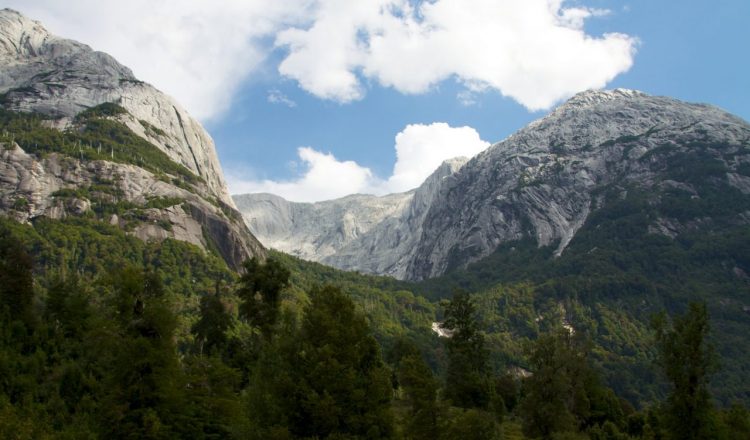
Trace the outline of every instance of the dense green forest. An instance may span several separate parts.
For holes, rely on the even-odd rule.
[[[118,201],[115,182],[95,182],[86,187],[58,191],[53,197],[81,197],[91,200],[91,213],[59,220],[36,217],[27,225],[0,216],[0,439],[200,438],[279,439],[293,438],[522,439],[721,439],[750,438],[750,389],[748,323],[750,233],[745,223],[736,220],[750,209],[750,199],[726,183],[724,165],[701,156],[698,145],[694,153],[678,159],[652,157],[673,179],[690,182],[697,194],[676,190],[656,192],[633,186],[613,185],[597,193],[600,203],[560,257],[551,257],[557,244],[540,248],[530,239],[504,244],[490,257],[418,284],[342,271],[272,251],[267,261],[247,260],[241,274],[233,272],[217,254],[180,241],[143,242],[127,233],[142,209],[181,205],[181,199],[156,198],[141,207]],[[113,118],[125,110],[109,103],[81,113],[72,129],[61,133],[37,115],[0,111],[0,143],[16,142],[27,152],[41,157],[54,152],[81,160],[108,160],[139,165],[188,190],[199,179]],[[649,230],[664,217],[688,226],[672,238]],[[129,222],[122,229],[102,221],[115,212]],[[163,135],[156,127],[143,126],[153,137]],[[25,209],[21,198],[12,209]],[[435,326],[451,337],[438,337]]]
[[[387,278],[347,273],[275,253],[266,261],[247,260],[241,277],[233,274],[218,257],[182,242],[145,243],[95,219],[39,220],[29,226],[2,219],[0,232],[0,438],[85,438],[395,438],[426,439],[565,438],[576,439],[681,438],[745,439],[750,433],[750,416],[742,403],[719,405],[711,394],[710,382],[724,362],[713,348],[708,308],[697,302],[670,319],[666,313],[655,314],[647,325],[628,323],[626,315],[613,309],[602,313],[626,326],[620,332],[637,331],[647,351],[642,368],[660,387],[633,403],[607,385],[605,364],[600,361],[606,345],[593,341],[591,330],[575,321],[575,330],[564,327],[557,296],[543,302],[532,284],[497,285],[478,294],[457,293],[436,303],[404,289],[406,285]],[[440,338],[429,328],[438,318],[451,337]]]

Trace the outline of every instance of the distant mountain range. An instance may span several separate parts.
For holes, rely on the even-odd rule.
[[[612,199],[625,198],[630,190],[645,192],[649,205],[661,209],[646,225],[649,233],[675,239],[685,232],[699,229],[708,232],[726,223],[747,225],[750,219],[747,202],[750,191],[750,124],[716,107],[651,96],[637,91],[618,89],[609,91],[589,91],[578,94],[547,115],[468,161],[459,159],[445,163],[422,186],[410,192],[379,197],[359,195],[311,204],[288,202],[276,196],[260,194],[234,196],[235,201],[251,230],[269,247],[347,270],[390,275],[405,280],[420,280],[439,276],[487,257],[504,244],[530,238],[538,247],[553,246],[555,256],[559,258],[589,219]],[[723,209],[711,213],[692,206],[691,213],[671,210],[676,200]]]
[[[590,91],[578,94],[556,110],[471,159],[445,161],[418,189],[382,197],[358,195],[312,204],[291,203],[269,193],[229,197],[213,142],[203,128],[172,99],[142,81],[110,56],[50,34],[40,24],[6,8],[0,18],[0,228],[22,242],[33,259],[39,301],[59,273],[75,273],[92,285],[118,268],[133,264],[159,273],[180,317],[180,341],[190,340],[201,297],[233,283],[245,258],[267,255],[266,246],[343,269],[399,277],[366,277],[275,253],[276,259],[292,269],[293,279],[282,300],[292,311],[306,302],[306,293],[322,282],[340,286],[368,316],[374,333],[386,347],[408,333],[439,366],[443,347],[429,326],[440,319],[440,301],[459,289],[470,292],[497,368],[528,368],[524,347],[532,340],[561,326],[592,337],[592,359],[608,384],[631,402],[653,402],[663,391],[653,368],[654,348],[648,318],[656,312],[682,313],[689,301],[705,302],[711,315],[711,339],[722,358],[722,368],[713,380],[715,396],[723,402],[750,399],[748,320],[750,313],[750,124],[717,108],[628,90]],[[97,288],[95,302],[107,293]]]

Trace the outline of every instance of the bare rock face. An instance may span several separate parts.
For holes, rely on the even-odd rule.
[[[659,205],[664,194],[678,192],[692,198],[700,197],[690,176],[693,171],[711,173],[708,180],[746,195],[750,194],[750,124],[713,106],[680,102],[672,98],[650,96],[636,91],[619,89],[608,91],[586,91],[575,96],[548,115],[447,173],[438,172],[414,192],[381,197],[355,196],[313,204],[294,204],[270,195],[248,195],[235,198],[250,228],[269,246],[341,268],[394,276],[401,279],[418,280],[437,276],[487,257],[502,244],[528,238],[540,246],[553,246],[555,256],[560,256],[589,218],[602,205],[604,192],[614,189],[624,194],[633,186],[650,194],[652,204]],[[674,239],[680,232],[711,223],[711,219],[698,218],[687,221],[664,217],[656,219],[648,230]],[[750,223],[750,211],[732,220],[744,224]]]
[[[399,278],[405,277],[406,265],[416,247],[416,240],[420,237],[422,222],[439,188],[466,162],[466,158],[457,158],[445,162],[418,188],[412,191],[379,197],[370,195],[353,195],[334,200],[314,203],[294,203],[272,194],[250,194],[233,197],[248,226],[264,245],[310,260],[317,261],[342,269],[378,274],[386,274]]]
[[[127,111],[112,117],[199,178],[192,183],[180,183],[165,172],[158,175],[135,165],[103,160],[84,161],[57,153],[40,156],[29,154],[13,142],[0,143],[0,211],[23,223],[40,216],[60,219],[71,216],[94,216],[115,225],[144,240],[179,239],[219,253],[231,267],[238,269],[245,259],[254,256],[265,257],[265,250],[248,230],[229,195],[212,140],[199,123],[169,97],[135,78],[130,70],[105,53],[93,51],[87,45],[50,35],[40,23],[28,19],[15,11],[0,9],[0,107],[6,110],[39,114],[46,118],[45,125],[60,130],[74,127],[73,118],[82,111],[104,103],[116,103]]]
[[[226,204],[234,206],[228,193],[213,141],[200,124],[195,120],[171,98],[148,84],[136,79],[131,71],[106,53],[98,52],[83,44],[52,35],[39,23],[9,9],[2,9],[0,13],[0,94],[4,94],[3,107],[10,110],[38,112],[54,118],[71,118],[83,110],[107,102],[114,102],[125,108],[130,115],[123,120],[133,131],[155,145],[172,159],[204,179],[212,193]]]
[[[227,205],[215,201],[209,193],[196,188],[187,189],[176,186],[137,166],[104,161],[83,162],[70,157],[54,154],[41,158],[26,153],[19,146],[0,144],[0,211],[20,222],[27,222],[36,217],[43,216],[55,219],[94,215],[93,208],[125,206],[123,215],[112,214],[108,220],[110,224],[117,225],[144,241],[172,238],[193,244],[204,249],[217,249],[229,266],[238,269],[247,257],[265,255],[264,249],[249,233],[239,214]],[[155,201],[164,203],[151,207]]]
[[[562,253],[599,202],[599,193],[609,187],[634,185],[652,191],[655,203],[659,203],[659,194],[674,176],[680,176],[679,164],[688,160],[715,161],[723,170],[721,179],[746,192],[745,178],[736,171],[750,163],[750,124],[713,106],[685,103],[671,98],[650,96],[636,91],[618,89],[610,91],[589,91],[578,94],[546,117],[531,124],[507,139],[491,147],[468,162],[435,199],[425,220],[417,248],[406,272],[405,278],[417,280],[436,276],[487,256],[503,243],[527,237],[533,238],[539,246],[554,245],[558,256]],[[655,229],[668,231],[669,219],[662,219]],[[691,188],[688,182],[671,182],[675,185]]]

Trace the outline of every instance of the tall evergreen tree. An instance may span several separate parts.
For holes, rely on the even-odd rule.
[[[446,340],[448,352],[448,363],[445,388],[445,397],[456,407],[489,409],[493,396],[491,375],[489,364],[489,353],[485,345],[484,335],[478,329],[475,307],[467,293],[456,293],[451,301],[446,305],[444,313],[445,318],[442,326],[450,331],[451,335]]]
[[[411,406],[409,420],[406,427],[406,433],[409,438],[415,440],[432,440],[440,437],[439,423],[442,415],[437,400],[438,384],[434,377],[432,372],[419,354],[408,354],[399,361],[398,377],[399,382],[405,391]]]
[[[603,386],[596,371],[590,365],[588,355],[591,349],[591,343],[588,337],[581,333],[572,334],[568,329],[561,328],[556,331],[541,336],[533,345],[529,359],[533,374],[523,385],[524,395],[519,412],[523,420],[523,430],[527,436],[547,439],[561,433],[573,433],[592,429],[599,433],[603,428],[616,430],[625,429],[626,422],[621,403],[612,390]]]
[[[705,303],[691,303],[686,314],[674,318],[670,326],[664,313],[657,316],[652,323],[656,333],[656,340],[659,351],[658,362],[672,386],[672,390],[666,403],[665,423],[670,438],[678,440],[707,439],[714,438],[715,421],[708,385],[711,373],[715,371],[717,364],[714,349],[706,340],[710,329],[708,313]]]
[[[237,293],[242,300],[239,311],[240,316],[259,329],[266,339],[270,338],[274,326],[278,320],[281,291],[289,283],[290,271],[274,258],[268,258],[265,263],[261,263],[256,257],[244,262],[243,268],[244,272],[240,279],[240,287]]]
[[[173,338],[176,321],[166,300],[160,278],[155,274],[129,266],[112,275],[122,337],[115,342],[112,368],[108,382],[109,398],[103,410],[103,424],[107,438],[126,439],[131,438],[154,439],[175,438],[184,426],[180,423],[188,410],[183,392],[183,377],[176,354]]]
[[[315,289],[310,293],[310,304],[305,307],[305,313],[293,353],[288,353],[294,386],[285,397],[290,431],[296,436],[325,438],[333,435],[373,439],[392,437],[393,423],[390,405],[391,393],[391,375],[381,359],[378,344],[372,336],[366,320],[356,309],[351,299],[335,287],[329,286]]]
[[[29,326],[32,322],[32,305],[34,293],[33,288],[32,259],[24,249],[23,244],[3,227],[0,231],[0,313],[6,312],[11,320],[21,320]]]
[[[220,290],[220,286],[217,284],[214,294],[209,294],[205,295],[201,298],[200,309],[200,316],[197,322],[193,325],[191,329],[195,336],[198,345],[197,350],[200,354],[210,354],[221,351],[227,344],[228,338],[226,333],[232,324],[232,317],[227,310],[223,302]]]

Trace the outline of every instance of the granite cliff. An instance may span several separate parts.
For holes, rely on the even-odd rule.
[[[411,280],[430,279],[487,257],[503,244],[531,238],[539,247],[553,246],[553,256],[561,256],[591,215],[607,202],[605,195],[616,191],[625,196],[631,188],[651,194],[651,205],[670,203],[676,193],[715,204],[711,195],[734,190],[740,198],[750,196],[750,124],[711,105],[692,104],[630,90],[582,91],[550,113],[454,169],[436,185],[432,176],[420,189],[404,194],[381,197],[357,196],[313,204],[294,204],[266,194],[234,197],[250,228],[269,246],[341,268],[394,276]],[[688,229],[711,224],[711,219],[664,215],[654,219],[648,229],[655,234],[673,237]],[[730,221],[749,223],[750,212],[738,211]],[[430,194],[416,203],[420,192]],[[377,205],[375,212],[360,207]]]
[[[243,259],[266,252],[243,223],[228,192],[212,139],[197,121],[168,96],[136,78],[130,70],[105,53],[95,51],[83,44],[52,35],[40,24],[12,10],[0,10],[0,105],[4,114],[0,170],[0,211],[22,222],[32,221],[37,215],[58,218],[82,215],[95,215],[113,224],[117,224],[144,240],[174,238],[215,250],[233,267],[237,268]],[[73,149],[65,143],[78,143]]]
[[[234,196],[235,201],[248,226],[264,245],[305,259],[322,262],[341,269],[388,275],[404,279],[407,264],[421,234],[422,223],[434,197],[445,182],[466,162],[466,158],[456,158],[445,162],[417,189],[403,193],[390,194],[382,197],[357,194],[338,199],[315,203],[295,203],[271,194],[250,194]]]

